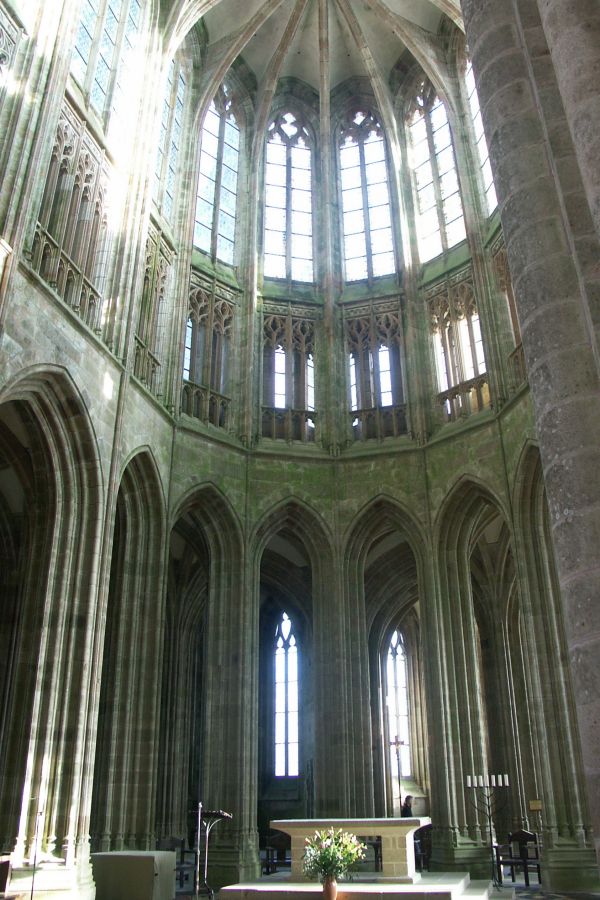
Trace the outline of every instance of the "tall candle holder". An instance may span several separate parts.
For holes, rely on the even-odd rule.
[[[507,774],[487,774],[485,775],[466,775],[466,789],[474,791],[473,799],[467,794],[467,799],[476,810],[486,816],[488,829],[491,871],[491,879],[495,889],[502,889],[502,884],[498,877],[494,849],[493,826],[493,816],[504,808],[508,800],[508,796],[504,796],[504,802],[499,804],[495,790],[509,787],[509,779]]]

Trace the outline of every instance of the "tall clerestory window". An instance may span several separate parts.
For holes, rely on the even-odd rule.
[[[312,175],[312,143],[308,127],[298,115],[287,112],[277,115],[269,127],[266,145],[264,226],[264,276],[304,282],[314,282],[313,253]]]
[[[182,130],[186,96],[186,79],[183,67],[178,59],[173,59],[169,68],[161,117],[160,133],[155,166],[153,197],[157,207],[168,221],[172,218],[178,163],[181,144]]]
[[[467,96],[473,127],[476,146],[480,167],[487,210],[488,215],[497,207],[497,199],[489,157],[489,152],[484,132],[481,113],[471,61],[467,63],[464,77]]]
[[[194,245],[214,258],[233,266],[234,259],[240,144],[240,132],[233,108],[233,103],[229,89],[224,85],[219,91],[206,114],[201,135],[201,152],[194,232]]]
[[[287,613],[283,612],[276,628],[275,635],[274,670],[274,741],[275,775],[281,777],[293,777],[299,775],[299,745],[298,722],[299,699],[298,682],[298,648],[292,622]]]
[[[406,653],[402,634],[399,630],[395,630],[391,638],[388,648],[386,664],[387,707],[389,742],[389,763],[391,772],[395,771],[400,789],[401,777],[408,777],[412,775],[410,739],[410,728]]]
[[[130,115],[131,87],[136,84],[135,71],[135,60],[141,37],[142,9],[142,0],[84,0],[71,61],[71,73],[89,100],[90,106],[105,122],[110,119],[111,131],[117,138]]]
[[[341,178],[341,200],[343,220],[343,251],[346,281],[368,280],[395,272],[396,268],[391,220],[388,172],[384,137],[382,127],[372,112],[357,111],[341,128],[339,134],[339,158]]]
[[[431,85],[426,80],[416,98],[408,119],[409,133],[410,160],[416,195],[416,221],[419,256],[422,262],[428,261],[465,239],[466,235],[464,219],[451,134],[444,104],[436,94]]]

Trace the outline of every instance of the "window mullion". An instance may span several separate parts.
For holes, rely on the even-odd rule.
[[[180,67],[176,64],[173,65],[173,81],[168,102],[169,112],[166,129],[164,149],[160,177],[160,189],[159,208],[162,210],[166,192],[168,169],[170,158],[171,139],[176,111],[176,102],[179,80]]]
[[[286,257],[286,277],[289,282],[292,277],[292,157],[290,140],[286,141],[286,224],[285,245]]]
[[[479,370],[477,355],[475,338],[473,330],[472,319],[472,315],[466,315],[467,328],[468,332],[470,349],[474,374],[474,376],[480,375]]]
[[[103,117],[106,122],[111,114],[114,94],[118,75],[130,8],[131,0],[122,0],[120,11],[120,19],[118,23],[117,33],[115,37],[115,43],[113,49],[113,56],[110,65],[111,69],[105,100],[105,107],[103,111]]]
[[[447,250],[448,246],[445,223],[438,162],[436,153],[430,114],[430,109],[424,110],[427,138],[430,156],[430,161],[432,172],[433,184],[436,206],[436,210],[442,243],[443,250]]]
[[[96,20],[95,28],[95,32],[92,38],[92,44],[89,55],[83,87],[85,97],[88,104],[91,99],[91,93],[95,78],[101,42],[106,20],[109,0],[105,0],[102,4]]]
[[[204,342],[204,356],[203,363],[202,384],[210,388],[211,386],[211,378],[213,347],[214,304],[214,294],[212,295],[206,319],[206,326]]]
[[[446,376],[448,384],[448,388],[453,387],[456,383],[456,371],[453,362],[450,350],[450,345],[448,331],[449,326],[442,323],[440,323],[440,335],[446,370]]]
[[[367,185],[365,156],[364,151],[364,143],[362,139],[358,143],[359,151],[361,182],[361,186],[363,203],[363,211],[365,226],[365,239],[367,262],[367,270],[369,283],[373,277],[371,239],[370,216]]]
[[[288,408],[293,406],[294,399],[293,384],[293,350],[292,327],[292,319],[291,314],[287,314],[285,326],[285,405]]]
[[[215,177],[215,190],[213,212],[213,223],[211,239],[211,258],[216,261],[217,255],[218,233],[219,229],[220,199],[222,176],[223,154],[226,113],[223,110],[220,114]]]

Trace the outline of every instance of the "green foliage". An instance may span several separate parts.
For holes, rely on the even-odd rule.
[[[327,879],[336,879],[347,874],[350,867],[365,856],[366,846],[358,840],[356,836],[340,829],[336,830],[330,829],[316,832],[312,838],[306,838],[303,865],[304,873],[310,878],[318,878],[322,883]]]

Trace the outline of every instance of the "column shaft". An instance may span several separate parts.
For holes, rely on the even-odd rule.
[[[600,765],[597,752],[600,717],[600,679],[597,661],[600,654],[600,568],[597,547],[600,536],[600,484],[597,474],[600,463],[600,395],[597,369],[585,319],[585,300],[570,249],[572,241],[557,192],[552,148],[546,139],[522,37],[528,16],[538,16],[535,4],[525,0],[517,5],[511,0],[463,0],[463,10],[501,210],[501,216],[514,283],[546,483],[575,692],[589,802],[598,842],[600,833]]]

